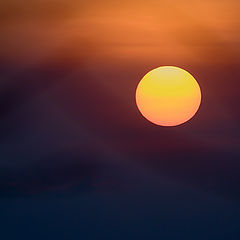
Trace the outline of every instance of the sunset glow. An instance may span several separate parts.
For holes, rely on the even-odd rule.
[[[144,117],[153,123],[164,126],[175,126],[183,123],[187,121],[193,117],[197,111],[199,107],[201,100],[201,93],[200,88],[197,82],[191,74],[181,68],[166,66],[157,68],[147,73],[140,82],[137,88],[136,93],[136,101],[138,108]]]

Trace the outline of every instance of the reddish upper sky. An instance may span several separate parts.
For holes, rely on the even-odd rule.
[[[1,11],[3,18],[1,30],[3,36],[0,47],[2,54],[11,61],[31,62],[47,57],[60,49],[66,55],[75,61],[83,58],[87,65],[104,61],[110,62],[114,61],[118,62],[133,61],[143,63],[158,63],[162,61],[178,65],[187,64],[231,64],[239,60],[239,48],[240,34],[235,30],[239,28],[239,12],[240,2],[236,0],[204,0],[200,1],[184,0],[173,1],[169,0],[159,1],[155,0],[143,1],[112,1],[108,0],[102,1],[64,1],[48,0],[24,1],[13,0],[1,2]]]

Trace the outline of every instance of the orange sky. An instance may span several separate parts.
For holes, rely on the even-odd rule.
[[[3,20],[1,26],[2,36],[0,49],[4,58],[14,62],[25,62],[29,63],[50,57],[56,53],[76,61],[80,60],[88,64],[103,62],[129,62],[133,61],[142,63],[149,62],[153,63],[165,62],[177,65],[188,64],[230,64],[239,59],[239,48],[240,34],[235,30],[239,28],[239,14],[240,2],[236,0],[213,0],[193,1],[187,0],[165,1],[90,1],[82,3],[78,1],[62,1],[50,0],[24,1],[12,0],[1,3],[0,9]]]

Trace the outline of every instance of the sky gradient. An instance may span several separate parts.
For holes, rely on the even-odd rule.
[[[225,0],[131,1],[16,0],[0,2],[1,27],[0,64],[0,217],[3,239],[97,239],[162,239],[166,240],[189,239],[225,239],[238,240],[240,236],[239,224],[240,214],[240,161],[240,132],[239,128],[240,114],[239,101],[240,27],[239,14],[240,2],[236,0]],[[142,117],[135,104],[135,90],[140,79],[151,69],[166,65],[178,66],[190,72],[199,83],[202,93],[202,103],[195,117],[181,126],[170,128],[155,126]]]

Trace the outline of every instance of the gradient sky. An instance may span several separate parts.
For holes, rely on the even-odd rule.
[[[189,239],[229,239],[238,240],[240,236],[239,224],[240,216],[240,161],[240,133],[239,129],[240,113],[239,102],[240,26],[239,15],[240,1],[228,0],[129,1],[17,0],[5,0],[0,3],[1,27],[0,56],[0,205],[1,238],[6,239],[95,239],[162,239],[166,240]],[[137,109],[134,97],[138,82],[149,70],[164,65],[173,65],[186,69],[197,79],[202,91],[202,104],[196,116],[184,125],[171,128],[158,127],[145,120]]]

